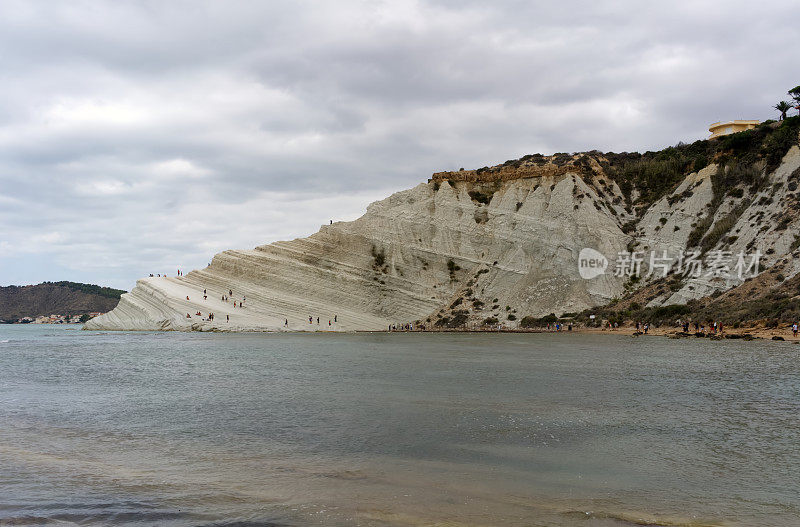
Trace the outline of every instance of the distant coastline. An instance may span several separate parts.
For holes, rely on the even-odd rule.
[[[58,282],[45,282],[34,285],[0,287],[0,323],[11,324],[50,324],[83,323],[116,308],[121,296],[125,291],[97,285],[65,281]]]

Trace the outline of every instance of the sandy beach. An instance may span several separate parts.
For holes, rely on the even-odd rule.
[[[710,340],[729,339],[754,340],[782,340],[800,344],[800,334],[796,338],[792,333],[791,326],[770,328],[757,324],[735,328],[723,327],[722,331],[716,333],[709,331],[707,327],[705,332],[694,332],[692,328],[689,333],[684,333],[681,327],[669,326],[655,327],[651,326],[646,334],[632,325],[619,326],[618,328],[574,326],[571,331],[565,328],[558,332],[544,328],[526,328],[503,329],[499,330],[486,328],[460,329],[414,329],[413,332],[478,333],[569,333],[605,335],[624,335],[634,337],[658,336],[672,338],[706,338]],[[407,332],[402,329],[395,332]]]
[[[707,330],[704,337],[698,337],[692,328],[688,334],[682,332],[682,328],[671,326],[651,327],[648,331],[647,335],[675,337],[679,336],[687,338],[742,338],[749,335],[755,339],[765,339],[770,340],[774,337],[781,337],[786,341],[800,342],[800,337],[793,337],[791,327],[768,328],[761,325],[754,325],[745,327],[733,328],[724,327],[721,332],[714,333]],[[581,333],[600,334],[609,334],[638,335],[635,326],[622,326],[614,329],[604,328],[574,327],[573,330]]]

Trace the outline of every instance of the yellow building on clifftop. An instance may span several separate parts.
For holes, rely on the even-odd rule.
[[[761,122],[757,120],[732,120],[734,121],[718,122],[714,123],[709,126],[709,130],[712,135],[708,138],[710,139],[754,128]]]

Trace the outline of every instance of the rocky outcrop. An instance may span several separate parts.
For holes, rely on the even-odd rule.
[[[796,250],[798,194],[791,184],[800,172],[800,149],[795,145],[779,158],[777,169],[755,156],[743,173],[755,181],[737,176],[743,169],[719,143],[700,142],[678,153],[680,162],[663,161],[656,155],[587,153],[574,155],[530,156],[495,167],[434,174],[429,181],[370,205],[360,219],[326,226],[307,238],[278,242],[248,250],[231,250],[215,255],[209,266],[178,278],[144,278],[111,312],[88,322],[87,329],[195,330],[312,330],[382,330],[392,323],[414,322],[437,327],[460,327],[499,322],[512,327],[524,317],[577,311],[604,304],[648,282],[612,273],[616,256],[629,250],[681,252],[695,246],[704,253],[717,248],[729,251],[760,249],[768,265]],[[650,301],[654,304],[678,303],[737,285],[737,281],[712,277],[685,278]],[[582,248],[594,248],[610,260],[608,271],[590,279],[580,277],[577,258]],[[674,180],[660,181],[650,173],[656,167]],[[685,156],[702,149],[690,163]]]

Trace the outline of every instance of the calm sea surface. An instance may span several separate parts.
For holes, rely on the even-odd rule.
[[[250,526],[273,525],[506,525],[517,526],[728,525],[767,526],[800,525],[800,346],[777,342],[720,342],[564,334],[396,334],[322,335],[138,333],[95,333],[60,326],[0,326],[0,525],[78,524],[83,525]]]

